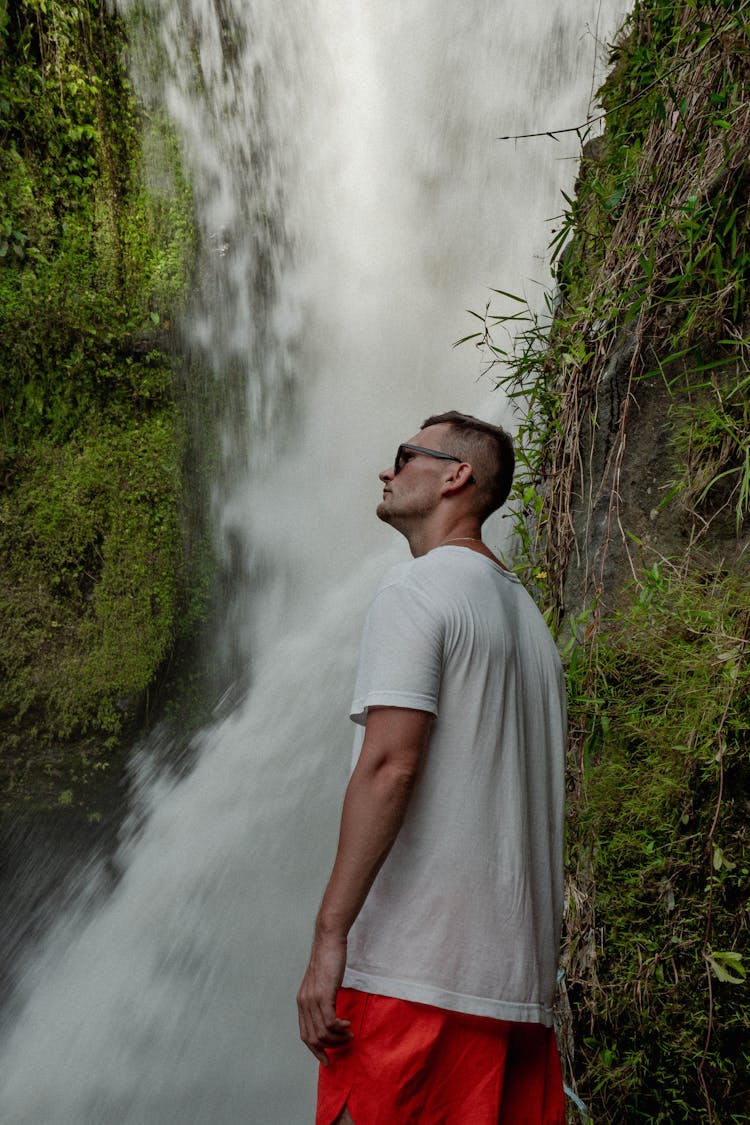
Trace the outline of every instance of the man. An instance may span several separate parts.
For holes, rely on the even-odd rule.
[[[385,488],[376,514],[406,537],[414,558],[391,569],[378,589],[365,625],[351,715],[357,726],[353,769],[344,799],[337,855],[318,915],[310,962],[298,994],[300,1036],[321,1064],[316,1125],[564,1125],[562,1084],[551,1013],[561,920],[565,717],[564,689],[558,652],[538,610],[515,576],[506,570],[481,539],[481,525],[509,494],[514,462],[511,440],[502,429],[454,411],[428,418],[419,433],[399,447],[394,465],[379,474]]]

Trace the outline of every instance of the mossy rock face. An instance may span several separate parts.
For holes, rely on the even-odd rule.
[[[560,290],[549,298],[550,324],[528,309],[495,321],[524,325],[513,352],[491,343],[490,358],[503,360],[499,384],[527,408],[517,439],[518,568],[558,630],[567,673],[570,716],[568,870],[564,947],[568,1004],[564,1038],[567,1073],[597,1125],[750,1122],[747,934],[750,860],[748,747],[750,743],[750,224],[747,157],[750,150],[750,23],[743,5],[639,0],[613,53],[613,70],[600,95],[607,113],[605,137],[585,150],[574,199],[567,200],[553,246]]]
[[[748,1107],[743,1080],[750,1043],[746,1015],[747,892],[750,885],[750,834],[748,830],[750,699],[750,587],[747,576],[721,570],[704,554],[704,568],[663,561],[630,586],[631,599],[586,638],[583,631],[567,648],[572,746],[566,963],[569,987],[575,999],[576,1074],[597,1119],[616,1121],[709,1121],[709,1103],[718,1120],[740,1121]]]
[[[750,138],[750,49],[746,17],[732,8],[648,2],[638,5],[602,96],[609,111],[606,139],[584,164],[570,215],[573,242],[563,267],[566,284],[547,362],[548,381],[561,354],[573,359],[554,386],[556,434],[544,467],[554,484],[547,510],[546,570],[555,574],[554,600],[563,613],[571,715],[569,881],[565,957],[573,1006],[574,1076],[596,1122],[724,1122],[749,1120],[746,938],[750,843],[747,827],[750,623],[750,448],[748,300],[750,257],[746,155]]]
[[[155,115],[142,119],[122,64],[127,38],[121,22],[94,0],[70,4],[57,0],[18,0],[0,10],[0,124],[4,138],[0,165],[0,797],[5,810],[86,805],[80,790],[106,774],[121,753],[121,737],[144,712],[165,662],[200,610],[192,595],[182,524],[185,429],[174,393],[172,323],[186,292],[193,254],[191,199],[169,128]],[[147,150],[159,158],[159,174],[144,165],[144,137]]]
[[[48,755],[55,752],[58,772],[67,746],[84,739],[90,755],[97,742],[112,748],[116,737],[143,708],[150,686],[173,646],[179,631],[177,619],[185,588],[178,509],[181,440],[176,412],[165,409],[127,430],[112,424],[91,431],[79,442],[53,446],[40,440],[25,454],[15,487],[0,498],[0,556],[3,578],[0,588],[0,744],[6,765],[18,781],[18,760],[44,762],[44,778],[49,778]]]
[[[128,431],[110,425],[77,447],[36,444],[28,456],[29,467],[16,489],[2,498],[2,532],[0,543],[6,579],[2,591],[1,660],[6,672],[3,712],[21,718],[31,706],[45,709],[45,726],[59,739],[97,723],[103,730],[120,726],[111,700],[141,695],[163,659],[173,630],[181,565],[175,499],[178,490],[180,445],[173,414],[163,411]]]

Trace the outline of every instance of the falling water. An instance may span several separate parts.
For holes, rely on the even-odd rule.
[[[574,180],[577,140],[497,143],[496,136],[580,124],[588,109],[598,34],[611,34],[618,5],[586,0],[513,4],[508,0],[410,0],[375,5],[329,0],[117,0],[131,28],[133,78],[144,103],[173,122],[193,186],[200,248],[196,287],[183,329],[188,367],[207,379],[221,427],[213,511],[219,553],[233,581],[216,654],[249,689],[231,713],[194,737],[198,763],[182,781],[142,775],[136,830],[126,835],[117,860],[123,874],[112,893],[71,904],[43,947],[25,964],[0,1060],[0,1119],[7,1125],[297,1125],[310,1120],[315,1067],[297,1040],[293,1000],[333,845],[349,750],[347,707],[359,630],[369,593],[383,568],[405,550],[372,516],[379,490],[376,474],[428,413],[453,407],[508,421],[507,408],[480,377],[481,361],[471,348],[450,346],[473,328],[465,309],[483,310],[492,285],[526,292],[534,303],[549,274],[543,258],[560,191]]]

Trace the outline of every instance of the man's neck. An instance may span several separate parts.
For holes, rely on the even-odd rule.
[[[404,533],[408,541],[413,557],[419,557],[440,546],[447,545],[465,546],[482,550],[481,527],[477,521],[466,521],[458,525],[438,525],[431,527],[424,527]]]

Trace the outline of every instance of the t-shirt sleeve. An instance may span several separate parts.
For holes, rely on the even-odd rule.
[[[415,709],[437,714],[442,664],[444,624],[436,605],[424,592],[408,583],[399,582],[381,588],[371,606],[364,628],[357,676],[351,710],[351,719],[360,724],[366,723],[367,709],[372,706],[389,706]]]

